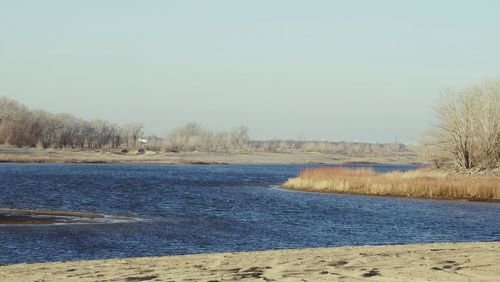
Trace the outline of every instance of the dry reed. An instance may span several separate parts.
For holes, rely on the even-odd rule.
[[[290,179],[282,185],[288,188],[307,191],[341,193],[388,196],[395,196],[419,198],[454,199],[481,200],[491,200],[500,201],[500,177],[492,176],[450,175],[444,172],[431,170],[421,169],[404,172],[377,173],[372,169],[349,169],[341,167],[308,169],[301,172],[298,177]]]

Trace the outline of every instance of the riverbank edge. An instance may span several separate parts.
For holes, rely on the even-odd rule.
[[[500,278],[500,269],[497,264],[500,259],[500,242],[431,243],[421,244],[364,246],[350,246],[326,248],[313,248],[239,252],[216,253],[115,259],[13,264],[0,266],[0,281],[33,281],[37,280],[52,281],[58,280],[71,281],[89,281],[122,280],[131,281],[168,280],[179,281],[189,279],[200,281],[244,280],[289,281],[330,281],[334,280],[353,281],[368,279],[372,281],[491,281]]]
[[[330,154],[306,152],[263,152],[259,151],[237,152],[181,152],[177,153],[169,152],[145,151],[143,153],[99,150],[95,151],[89,150],[51,149],[19,148],[0,144],[0,162],[7,163],[84,163],[97,164],[101,163],[108,164],[120,163],[155,164],[326,164],[340,164],[344,163],[363,164],[395,164],[408,165],[419,164],[418,156],[411,152],[383,154]]]
[[[331,191],[317,190],[306,188],[301,188],[287,187],[282,184],[278,188],[294,191],[313,193],[331,194],[342,195],[364,196],[367,197],[386,197],[391,198],[412,199],[425,200],[448,201],[459,201],[474,202],[495,203],[500,204],[500,200],[494,199],[485,199],[465,198],[461,198],[443,197],[439,198],[435,197],[414,197],[398,195],[384,194],[385,195],[377,194],[370,194],[350,192],[343,192],[337,191],[335,192]]]
[[[338,167],[331,168],[327,167],[318,167],[320,168],[305,169],[296,176],[289,179],[279,186],[284,189],[306,192],[349,195],[404,198],[434,200],[443,200],[466,201],[500,203],[500,177],[498,170],[484,171],[480,174],[470,173],[460,173],[451,171],[425,168],[402,172],[378,173],[370,169],[354,169]]]
[[[400,161],[396,160],[378,161],[359,161],[355,159],[351,160],[347,159],[343,160],[314,160],[302,159],[290,161],[288,160],[280,160],[278,155],[276,159],[244,160],[245,155],[236,155],[240,160],[223,159],[219,161],[200,159],[185,159],[181,157],[174,159],[133,158],[121,159],[105,159],[69,158],[46,158],[40,157],[14,158],[6,157],[0,155],[0,163],[14,163],[37,164],[125,164],[174,164],[197,165],[246,165],[250,164],[261,165],[298,165],[302,164],[307,165],[358,165],[362,166],[383,165],[398,165],[421,166],[425,166],[425,164],[414,161]]]

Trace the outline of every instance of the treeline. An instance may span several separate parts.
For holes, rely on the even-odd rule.
[[[440,103],[435,109],[438,120],[437,125],[423,136],[422,143],[422,154],[425,159],[432,162],[438,167],[453,167],[461,170],[482,169],[495,169],[500,167],[500,79],[480,85],[473,86],[460,90],[448,90]]]
[[[80,149],[141,149],[157,151],[174,152],[258,152],[294,153],[303,152],[308,153],[343,154],[391,153],[409,150],[404,144],[385,144],[350,142],[309,141],[297,140],[250,140],[248,127],[241,126],[228,131],[216,131],[207,129],[196,123],[189,123],[174,129],[168,135],[161,137],[152,135],[144,136],[144,126],[140,123],[120,125],[101,120],[89,121],[75,117],[69,114],[55,114],[40,110],[32,110],[14,100],[3,97],[0,101],[0,144],[8,144],[20,147],[52,148],[61,149],[67,148]]]
[[[291,140],[251,140],[248,134],[249,130],[246,126],[242,126],[235,128],[228,132],[224,131],[214,131],[207,129],[196,123],[189,123],[173,130],[167,137],[164,144],[166,150],[170,152],[191,152],[195,151],[210,152],[249,152],[253,151],[281,153],[296,153],[300,152],[307,153],[346,154],[380,154],[406,151],[410,150],[405,145],[398,143],[383,144],[375,143],[347,142],[313,141]]]
[[[165,138],[164,146],[166,151],[171,152],[192,152],[196,151],[211,152],[249,151],[250,138],[248,134],[249,130],[246,126],[241,126],[228,132],[224,131],[215,131],[206,129],[196,123],[189,123],[175,129]]]
[[[213,131],[202,128],[200,124],[190,123],[175,129],[165,137],[160,137],[152,135],[144,136],[144,126],[140,123],[120,125],[101,120],[88,121],[65,113],[61,114],[55,114],[41,110],[32,110],[16,101],[5,97],[0,97],[0,144],[8,144],[20,147],[54,148],[61,149],[67,148],[80,149],[100,149],[104,148],[119,149],[144,149],[157,151],[182,152],[204,151],[211,152],[249,151],[248,127],[241,126],[230,131]]]
[[[337,154],[379,154],[410,151],[406,145],[399,143],[387,143],[383,144],[377,143],[355,142],[342,142],[320,141],[285,140],[268,140],[266,141],[251,141],[251,147],[260,151],[284,153],[293,153],[297,152],[312,153]]]
[[[58,148],[101,148],[105,147],[116,148],[122,147],[131,148],[137,148],[139,144],[139,139],[143,134],[143,125],[139,123],[120,126],[116,124],[101,120],[87,121],[73,116],[69,114],[54,114],[41,110],[31,110],[16,101],[3,97],[0,100],[0,144],[9,144],[21,147]]]

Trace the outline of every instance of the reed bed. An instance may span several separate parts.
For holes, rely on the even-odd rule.
[[[485,201],[500,201],[500,177],[494,176],[451,175],[441,171],[421,169],[404,172],[377,173],[372,169],[351,169],[340,167],[328,167],[324,168],[307,169],[301,172],[298,177],[290,179],[282,185],[287,188],[307,191],[341,193],[368,195],[393,196],[420,198],[451,199],[461,199]]]

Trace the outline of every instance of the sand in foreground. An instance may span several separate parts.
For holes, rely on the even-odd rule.
[[[9,265],[0,267],[0,281],[187,281],[356,281],[360,280],[379,281],[500,281],[500,241],[491,243],[447,243],[410,245],[348,247],[288,250],[236,253],[226,253],[123,259]]]

